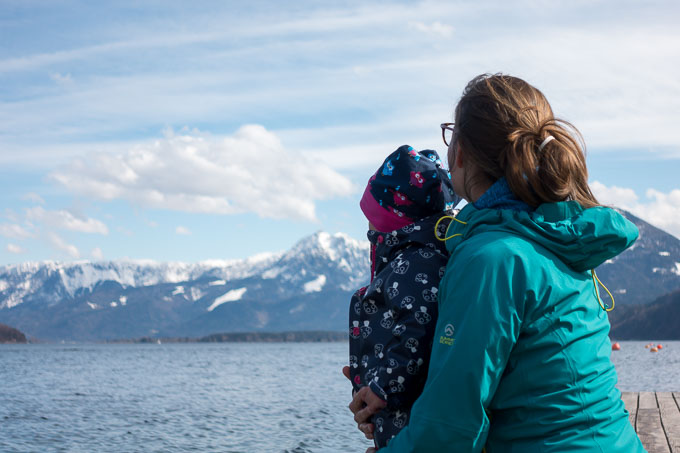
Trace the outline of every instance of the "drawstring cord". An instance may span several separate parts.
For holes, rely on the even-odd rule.
[[[613,310],[615,306],[615,302],[614,298],[612,294],[608,289],[600,280],[597,276],[594,269],[591,271],[594,287],[595,285],[595,292],[598,302],[600,306],[604,311],[609,312]],[[598,283],[604,288],[611,299],[612,302],[611,307],[607,308],[602,301],[599,294]]]
[[[454,234],[450,236],[442,238],[439,237],[438,230],[439,225],[442,220],[447,219],[447,218],[462,224],[466,225],[468,223],[458,219],[453,216],[442,216],[436,223],[434,228],[435,230],[435,236],[437,240],[441,241],[445,241],[454,237],[458,236],[462,236],[462,233]]]

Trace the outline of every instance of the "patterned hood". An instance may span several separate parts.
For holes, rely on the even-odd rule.
[[[406,247],[415,246],[424,246],[431,248],[433,252],[444,256],[448,256],[445,242],[439,238],[443,239],[451,219],[445,217],[451,214],[447,212],[441,212],[436,215],[428,217],[391,232],[385,233],[373,230],[369,230],[367,234],[368,239],[371,243],[371,255],[372,279],[386,267],[394,256]],[[435,226],[438,231],[435,233]],[[444,217],[438,224],[437,222]]]

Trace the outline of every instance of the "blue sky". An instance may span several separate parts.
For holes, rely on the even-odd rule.
[[[148,259],[174,261],[239,258],[263,252],[283,250],[314,231],[344,232],[363,240],[366,222],[357,205],[365,183],[386,155],[404,143],[445,153],[438,124],[452,119],[452,110],[466,82],[481,72],[504,72],[524,78],[545,92],[557,115],[577,125],[587,142],[591,185],[602,202],[625,208],[676,236],[680,236],[680,77],[680,2],[582,1],[359,2],[195,1],[114,2],[1,0],[0,7],[0,264],[45,260]]]

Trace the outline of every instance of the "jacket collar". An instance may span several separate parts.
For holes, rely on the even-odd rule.
[[[530,206],[516,197],[512,191],[505,177],[501,177],[476,201],[472,204],[478,209],[510,209],[516,211],[531,212],[532,210]]]
[[[409,246],[430,247],[434,251],[444,256],[448,256],[445,242],[436,237],[443,239],[450,222],[450,218],[446,218],[436,225],[441,218],[451,214],[447,212],[441,212],[436,215],[425,218],[390,232],[380,232],[373,230],[368,230],[367,237],[371,244],[372,253],[371,254],[373,277],[383,269],[397,252]],[[435,234],[435,225],[438,229]]]

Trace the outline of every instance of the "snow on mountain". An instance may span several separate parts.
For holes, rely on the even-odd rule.
[[[354,240],[345,235],[319,232],[300,240],[287,252],[262,254],[242,260],[220,261],[216,260],[192,263],[141,261],[78,262],[68,263],[50,262],[0,266],[0,321],[23,328],[31,336],[46,339],[70,339],[91,340],[152,335],[164,332],[168,335],[193,335],[231,330],[295,328],[302,324],[316,328],[340,329],[346,314],[346,306],[352,291],[369,281],[368,243]],[[297,319],[291,321],[286,319],[282,312]]]
[[[165,283],[179,283],[207,277],[217,278],[221,281],[246,278],[261,271],[279,258],[281,254],[270,253],[257,255],[243,260],[213,260],[196,263],[166,262],[157,262],[148,260],[126,261],[91,262],[86,261],[66,263],[54,262],[32,262],[0,267],[0,309],[13,307],[23,302],[26,297],[44,292],[43,296],[48,300],[55,301],[65,296],[72,297],[79,291],[91,291],[96,285],[106,281],[116,282],[123,287],[142,287]],[[177,286],[174,295],[184,293],[183,287]]]
[[[320,275],[316,278],[308,282],[303,285],[304,291],[306,293],[317,292],[321,291],[326,283],[326,275]]]
[[[348,279],[339,285],[342,289],[347,290],[355,289],[359,286],[365,284],[368,272],[368,261],[369,245],[367,241],[359,242],[342,233],[330,234],[326,232],[317,232],[312,236],[302,239],[283,255],[276,265],[263,274],[263,278],[274,278],[280,276],[285,281],[292,283],[307,283],[319,278],[321,274],[309,275],[309,271],[323,263],[331,269],[348,275]]]
[[[248,288],[244,287],[229,291],[221,296],[215,299],[213,303],[207,308],[207,311],[212,311],[218,306],[228,302],[232,302],[240,300]]]

